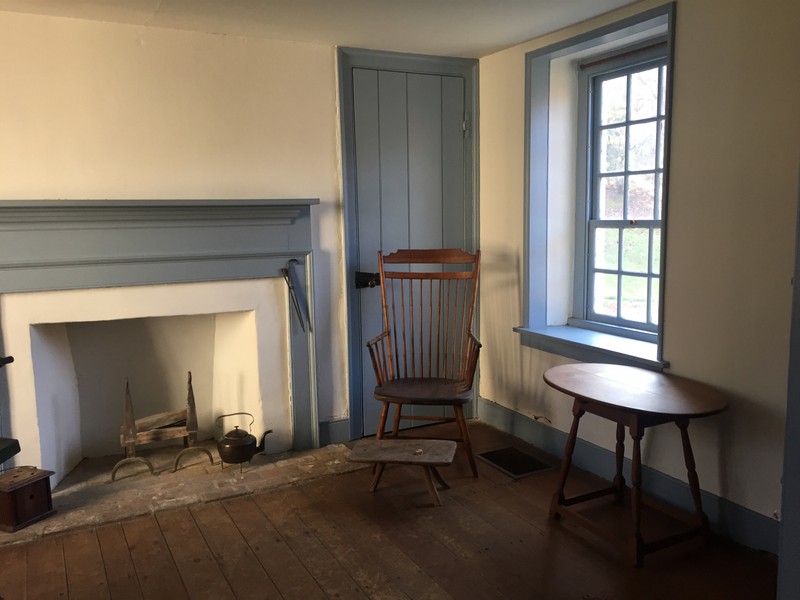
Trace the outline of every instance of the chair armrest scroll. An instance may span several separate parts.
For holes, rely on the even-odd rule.
[[[463,378],[465,382],[470,389],[472,388],[475,373],[477,366],[480,351],[482,344],[472,332],[469,332],[466,345]]]
[[[368,349],[376,379],[377,385],[382,385],[391,378],[391,357],[389,345],[389,331],[385,330],[380,334],[367,342],[366,345]]]

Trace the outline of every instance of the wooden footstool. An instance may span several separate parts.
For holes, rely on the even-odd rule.
[[[371,439],[357,441],[348,458],[350,462],[372,463],[376,464],[375,474],[369,492],[375,492],[386,464],[396,464],[417,465],[423,468],[424,479],[433,500],[434,506],[441,506],[442,502],[435,484],[433,478],[445,489],[450,489],[435,467],[451,465],[457,445],[455,441],[430,439]]]

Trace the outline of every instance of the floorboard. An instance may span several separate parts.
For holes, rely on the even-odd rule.
[[[122,526],[144,600],[177,600],[183,598],[189,598],[180,575],[155,517],[151,515],[123,522]]]
[[[116,523],[100,527],[95,530],[104,566],[109,592],[112,600],[142,600],[142,595],[135,569],[121,524]]]
[[[69,598],[77,600],[101,600],[111,598],[106,578],[104,564],[97,536],[92,530],[81,530],[73,533],[67,534],[63,537],[63,549]]]
[[[190,598],[199,600],[210,599],[235,599],[234,594],[188,509],[181,509],[157,513],[157,521]]]

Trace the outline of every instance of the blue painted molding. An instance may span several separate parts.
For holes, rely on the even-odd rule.
[[[319,423],[319,432],[320,446],[324,446],[332,444],[345,443],[350,441],[350,419],[341,419],[339,420],[327,421]]]
[[[778,554],[779,525],[777,521],[701,489],[703,507],[713,531],[751,548]],[[498,429],[521,439],[548,453],[560,458],[563,454],[567,438],[567,434],[481,397],[478,401],[478,415],[481,420]],[[691,494],[688,484],[656,470],[645,466],[642,469],[642,489],[648,495],[689,513],[694,511]],[[613,479],[615,472],[615,453],[578,438],[572,464],[607,480]],[[626,458],[624,468],[626,480],[630,481],[631,461]]]

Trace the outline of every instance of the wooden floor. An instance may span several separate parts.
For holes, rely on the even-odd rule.
[[[547,515],[549,499],[556,484],[557,470],[542,471],[516,482],[493,467],[479,460],[480,478],[472,479],[462,456],[451,466],[440,470],[452,488],[442,492],[443,507],[433,508],[418,467],[388,466],[376,494],[369,494],[370,469],[322,478],[298,485],[218,502],[212,502],[0,548],[0,598],[175,599],[276,598],[291,599],[340,598],[571,599],[586,600],[637,599],[757,599],[775,597],[776,563],[773,557],[712,539],[687,544],[646,557],[644,568],[635,569],[608,548],[570,524],[550,522]],[[520,443],[484,425],[471,425],[477,452]],[[578,488],[595,483],[588,475],[577,483]]]

